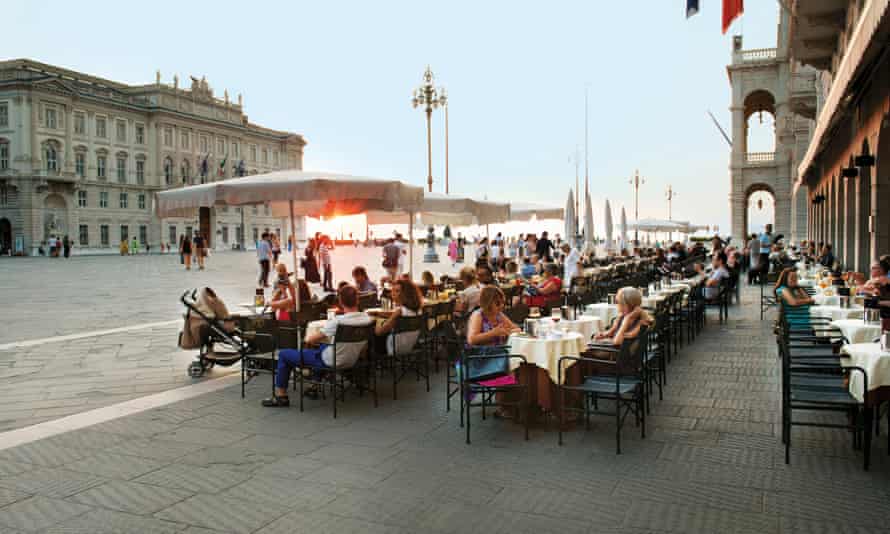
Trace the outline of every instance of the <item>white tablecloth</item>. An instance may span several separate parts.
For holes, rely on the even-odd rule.
[[[586,307],[584,315],[599,317],[602,322],[603,328],[609,327],[613,319],[617,317],[618,313],[617,305],[605,303],[594,303],[596,304],[591,304]]]
[[[866,324],[862,319],[844,319],[842,320],[831,321],[831,325],[839,329],[850,344],[870,343],[879,337],[882,331],[880,324]]]
[[[642,297],[642,306],[649,308],[655,308],[662,303],[667,299],[667,295],[661,295],[657,294],[655,295],[651,295],[647,297]]]
[[[826,318],[835,321],[845,319],[861,319],[863,316],[863,308],[859,307],[843,308],[836,306],[810,306],[810,316],[816,318]]]
[[[869,391],[882,387],[890,386],[890,353],[882,353],[879,343],[845,344],[840,351],[849,357],[841,359],[841,365],[862,367],[868,375],[868,387]],[[857,399],[862,401],[864,397],[862,374],[854,370],[850,375],[850,392]]]
[[[547,371],[553,381],[556,382],[558,377],[558,360],[563,356],[578,356],[586,347],[586,343],[581,334],[574,332],[569,332],[562,337],[553,339],[533,338],[512,334],[509,339],[511,354],[520,354],[524,356],[529,364],[533,364]],[[519,361],[514,359],[510,361],[512,370],[519,366]],[[563,369],[570,367],[567,362]]]
[[[840,305],[840,297],[837,295],[829,295],[827,296],[820,292],[818,292],[813,296],[814,302],[818,305],[831,306],[835,306],[835,307]]]
[[[814,279],[806,278],[799,278],[798,282],[798,286],[803,287],[814,287],[815,285],[815,281]]]
[[[547,321],[551,323],[551,330],[561,330],[564,328],[571,332],[575,332],[581,334],[586,343],[590,340],[595,333],[597,333],[603,329],[603,322],[599,317],[593,316],[580,316],[575,320],[569,321],[561,319],[558,323],[554,323],[551,318],[544,318],[540,321]]]

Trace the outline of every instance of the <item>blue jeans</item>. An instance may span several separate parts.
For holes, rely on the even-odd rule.
[[[301,350],[293,349],[283,349],[279,351],[277,367],[275,377],[275,386],[279,388],[286,389],[289,382],[292,370],[296,367],[310,367],[319,369],[329,368],[324,362],[322,356],[325,349],[328,345],[323,344],[317,348],[305,348]]]

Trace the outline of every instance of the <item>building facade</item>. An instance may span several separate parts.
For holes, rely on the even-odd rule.
[[[226,92],[223,99],[216,98],[206,80],[192,77],[189,87],[181,87],[177,76],[171,84],[162,83],[159,71],[153,84],[132,86],[29,60],[0,61],[0,250],[24,255],[36,254],[47,238],[69,236],[76,252],[115,251],[123,238],[156,248],[163,244],[177,246],[178,237],[199,229],[217,250],[239,244],[252,246],[258,234],[268,229],[285,237],[290,233],[283,219],[272,217],[268,206],[218,207],[201,210],[192,218],[159,219],[152,210],[155,191],[287,168],[301,169],[305,140],[298,134],[265,128],[248,122],[240,94],[234,103]]]
[[[890,45],[890,0],[795,0],[789,9],[793,12],[790,41],[790,53],[795,60],[818,70],[817,91],[818,106],[813,136],[795,173],[795,188],[806,195],[809,219],[808,238],[833,245],[835,256],[844,268],[868,272],[870,262],[880,255],[890,253]]]

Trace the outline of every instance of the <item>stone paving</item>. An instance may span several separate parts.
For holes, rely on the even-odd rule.
[[[400,400],[392,401],[385,386],[377,409],[368,398],[349,397],[335,421],[327,404],[309,401],[307,411],[263,409],[258,402],[269,390],[268,376],[253,382],[244,401],[235,387],[0,452],[0,532],[103,533],[190,533],[507,532],[666,533],[886,533],[890,517],[890,472],[886,423],[873,449],[873,468],[866,473],[844,430],[796,429],[791,466],[785,466],[778,434],[778,367],[769,324],[758,321],[754,291],[743,292],[743,306],[732,308],[728,324],[709,323],[706,332],[671,362],[665,400],[653,403],[649,435],[643,441],[632,425],[625,429],[623,454],[615,456],[612,418],[596,418],[591,429],[568,432],[565,446],[557,447],[555,429],[537,427],[525,443],[518,424],[474,415],[474,444],[465,446],[456,413],[445,413],[443,375],[437,375],[431,394],[412,384],[400,389]]]

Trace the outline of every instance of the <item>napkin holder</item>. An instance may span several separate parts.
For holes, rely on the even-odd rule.
[[[538,320],[530,318],[526,318],[524,324],[524,329],[527,334],[531,337],[537,337],[538,333]]]

